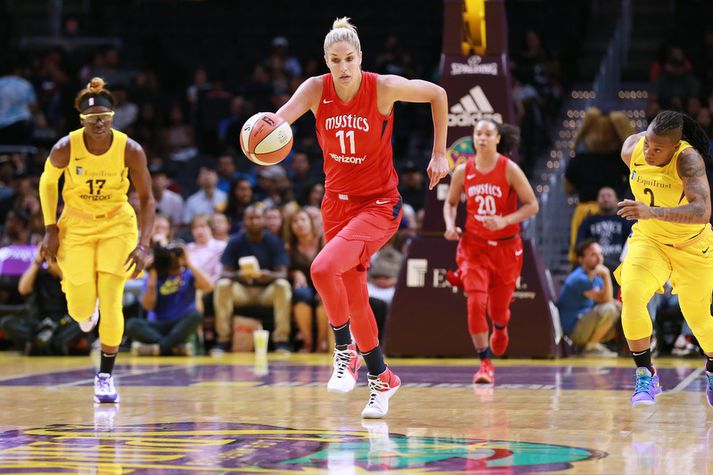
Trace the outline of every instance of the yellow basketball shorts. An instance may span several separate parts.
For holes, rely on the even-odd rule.
[[[628,240],[628,252],[624,261],[615,272],[615,277],[621,286],[623,306],[622,315],[622,323],[625,335],[630,340],[637,340],[651,336],[652,324],[646,306],[655,292],[663,293],[663,285],[670,279],[674,294],[678,294],[682,313],[705,352],[713,352],[713,318],[710,313],[711,297],[713,293],[713,233],[709,227],[703,232],[707,235],[691,245],[681,249],[664,244],[635,232]]]
[[[130,204],[124,203],[122,211],[110,218],[90,219],[75,216],[69,213],[63,213],[58,222],[60,245],[57,257],[64,279],[68,280],[72,285],[80,285],[96,280],[97,273],[102,272],[127,277],[125,262],[128,256],[136,247],[138,240],[138,234],[136,214]]]

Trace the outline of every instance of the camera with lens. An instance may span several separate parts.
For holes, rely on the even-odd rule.
[[[184,253],[180,242],[170,242],[169,244],[163,245],[158,244],[153,247],[153,261],[151,268],[155,269],[159,279],[164,280],[173,272],[177,271],[180,267],[181,263],[180,260]]]

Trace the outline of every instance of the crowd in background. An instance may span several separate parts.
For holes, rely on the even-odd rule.
[[[138,323],[127,325],[127,333],[139,354],[185,354],[198,329],[203,342],[217,351],[229,351],[233,312],[257,319],[280,336],[273,340],[276,350],[327,351],[326,317],[309,278],[309,264],[324,243],[319,208],[324,191],[321,153],[315,137],[313,118],[308,113],[294,124],[294,152],[277,167],[260,167],[243,158],[239,145],[239,128],[254,112],[278,110],[306,77],[325,72],[321,57],[292,53],[288,37],[272,37],[262,60],[240,65],[245,74],[233,75],[199,64],[183,77],[167,77],[159,68],[125,59],[127,51],[113,45],[69,52],[59,48],[35,51],[6,50],[0,60],[0,104],[12,103],[12,107],[0,107],[0,148],[0,178],[0,251],[7,264],[15,257],[31,265],[21,269],[9,264],[0,268],[0,311],[9,318],[0,321],[7,347],[19,347],[31,353],[67,353],[87,351],[89,342],[76,335],[74,324],[61,310],[63,297],[57,285],[46,287],[42,282],[58,282],[59,276],[34,250],[44,233],[36,185],[50,146],[59,138],[80,125],[72,104],[75,93],[94,76],[102,76],[118,100],[113,125],[140,143],[147,153],[158,214],[152,241],[163,249],[175,244],[183,250],[173,275],[192,274],[180,280],[192,283],[183,291],[199,293],[194,304],[179,316],[169,312],[173,324],[155,331]],[[624,113],[588,110],[575,142],[575,155],[566,172],[567,192],[578,196],[579,203],[572,223],[571,256],[573,267],[590,266],[604,285],[621,258],[630,225],[615,214],[615,203],[628,193],[627,169],[618,156],[622,141],[635,130]],[[405,204],[402,226],[390,244],[375,256],[369,274],[370,300],[382,330],[406,245],[419,230],[426,198],[425,167],[431,148],[430,111],[410,105],[395,108],[394,156]],[[561,52],[548,49],[546,38],[554,32],[524,28],[510,47],[513,104],[522,136],[520,155],[523,170],[530,175],[536,157],[549,146],[550,131],[570,78]],[[665,43],[651,66],[651,84],[646,111],[647,120],[664,108],[687,112],[711,134],[713,106],[713,32],[704,30],[701,48],[691,57],[675,43]],[[261,240],[264,235],[285,256],[269,255],[258,265],[285,269],[284,280],[289,286],[289,308],[285,311],[286,290],[271,298],[223,296],[220,284],[225,268],[240,268],[241,252],[225,252]],[[417,61],[396,35],[389,35],[377,51],[367,53],[366,69],[409,77],[426,76],[437,67]],[[612,298],[583,302],[562,326],[570,336],[574,331],[577,346],[592,354],[609,354],[616,349],[611,332],[602,332],[601,338],[585,339],[573,329],[580,316],[593,312],[613,328],[611,308],[594,308],[617,300],[616,281],[612,281]],[[146,319],[146,279],[128,283],[124,301],[127,319]],[[695,341],[680,321],[668,346],[683,354],[693,354]],[[651,304],[651,309],[675,314],[676,300],[668,295]],[[199,285],[192,267],[204,272],[212,285]],[[60,335],[59,328],[70,332],[55,341],[43,341],[44,336]],[[130,191],[129,202],[137,204],[136,192]]]

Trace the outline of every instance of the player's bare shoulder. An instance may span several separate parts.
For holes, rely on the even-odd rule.
[[[625,162],[627,166],[630,166],[631,157],[636,146],[640,139],[645,136],[645,132],[641,132],[636,134],[630,135],[624,142],[622,146],[621,153],[621,159]]]
[[[125,161],[127,165],[130,168],[135,165],[142,164],[140,163],[146,164],[147,158],[145,152],[143,148],[138,142],[131,138],[127,137],[127,141],[125,147]]]
[[[323,80],[322,76],[312,76],[303,82],[300,86],[305,98],[309,104],[311,110],[316,111],[319,105],[319,102],[322,96],[324,80]]]
[[[53,165],[58,168],[65,168],[69,163],[71,151],[71,141],[69,135],[65,135],[64,137],[60,138],[57,142],[52,148],[50,154],[50,158]]]
[[[706,175],[705,163],[703,158],[699,152],[693,147],[688,147],[680,153],[677,163],[677,171],[680,177],[684,179],[699,177],[705,177]]]

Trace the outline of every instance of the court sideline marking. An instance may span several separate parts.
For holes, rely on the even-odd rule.
[[[697,378],[703,373],[704,369],[700,367],[696,369],[679,383],[677,386],[670,390],[664,393],[670,394],[674,394],[682,391],[688,386]]]

